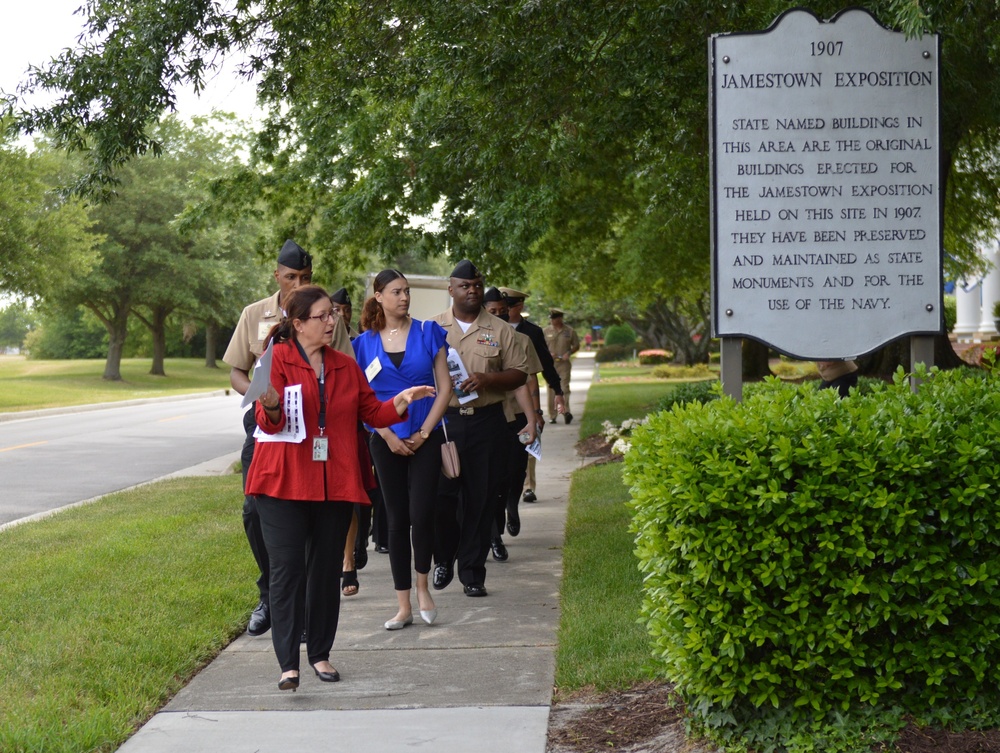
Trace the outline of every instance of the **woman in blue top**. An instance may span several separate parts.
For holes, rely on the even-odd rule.
[[[414,401],[409,408],[408,419],[373,434],[369,445],[385,501],[388,527],[389,558],[399,610],[385,625],[386,630],[400,629],[413,622],[410,599],[411,579],[411,554],[416,575],[416,591],[421,618],[430,625],[438,615],[428,587],[434,540],[434,516],[441,465],[441,446],[444,440],[440,424],[450,400],[451,389],[445,388],[432,397]],[[352,341],[357,360],[377,396],[398,394],[401,386],[436,384],[450,386],[446,357],[446,331],[437,322],[412,320],[409,315],[410,287],[401,272],[388,268],[377,275],[373,284],[373,295],[365,302],[361,316],[362,334]]]

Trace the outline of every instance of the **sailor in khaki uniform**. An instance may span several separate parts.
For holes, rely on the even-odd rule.
[[[222,361],[231,366],[230,381],[236,393],[245,394],[250,384],[250,371],[264,350],[264,342],[271,329],[282,317],[281,301],[300,286],[310,284],[312,279],[312,257],[292,240],[287,240],[280,251],[274,275],[279,290],[271,296],[248,305],[242,312]],[[257,582],[260,599],[251,616],[247,631],[252,635],[259,635],[270,629],[269,594],[269,560],[260,528],[254,497],[245,495],[243,513],[244,526],[249,544],[260,572]],[[246,435],[241,455],[244,482],[253,457],[254,447],[253,433],[256,426],[253,405],[242,416]],[[338,319],[331,346],[353,358],[353,351],[343,322]]]
[[[491,505],[503,468],[498,445],[507,431],[502,405],[507,392],[523,385],[527,378],[527,361],[524,349],[516,344],[514,331],[510,326],[482,309],[483,289],[482,275],[470,261],[464,259],[452,270],[449,288],[453,303],[451,308],[433,318],[447,331],[447,344],[457,352],[469,376],[455,387],[464,394],[477,393],[476,399],[460,404],[458,394],[453,394],[446,416],[449,438],[456,442],[461,464],[460,478],[453,480],[442,478],[439,511],[436,529],[434,587],[439,590],[447,586],[453,575],[453,563],[457,557],[458,575],[467,596],[485,596],[486,559],[489,552],[493,518]]]
[[[570,411],[570,392],[571,356],[580,349],[580,341],[574,329],[563,323],[564,312],[560,309],[553,307],[550,311],[550,325],[545,327],[543,331],[547,345],[552,356],[560,378],[565,404],[564,420],[567,425],[571,423],[573,417]],[[556,423],[557,414],[554,392],[548,391],[548,415],[551,423]]]

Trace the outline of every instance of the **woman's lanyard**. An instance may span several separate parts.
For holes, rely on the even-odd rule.
[[[317,379],[319,391],[320,405],[318,420],[319,436],[313,437],[312,446],[312,460],[319,462],[326,462],[329,456],[328,445],[328,439],[325,435],[326,413],[325,380],[325,358],[323,358]],[[302,346],[296,341],[296,347],[308,365],[309,360]]]
[[[317,376],[320,399],[320,408],[318,422],[319,430],[321,438],[325,434],[326,412],[326,401],[324,385],[324,376],[325,368],[321,368],[320,374]]]

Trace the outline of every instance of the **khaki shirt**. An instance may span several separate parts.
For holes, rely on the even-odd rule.
[[[253,303],[244,308],[223,358],[224,362],[229,366],[249,373],[264,350],[264,342],[272,327],[281,320],[282,310],[278,303],[279,292],[275,292],[272,296]],[[338,315],[331,347],[353,358],[354,354],[343,320]]]
[[[556,330],[555,326],[549,325],[543,329],[544,336],[551,354],[556,361],[568,361],[568,357],[579,350],[580,346],[579,338],[573,328],[565,325],[561,330]]]
[[[482,309],[465,334],[454,318],[453,309],[448,310],[432,318],[447,331],[447,344],[457,351],[468,373],[494,373],[513,368],[528,374],[527,356],[525,350],[517,344],[516,333],[508,324]],[[501,391],[478,389],[478,398],[462,405],[472,407],[483,407],[504,401],[506,393]],[[452,393],[449,407],[460,407],[457,396]]]
[[[521,347],[525,349],[527,360],[527,371],[529,375],[534,375],[542,372],[542,367],[533,344],[528,336],[515,331],[517,342]],[[515,391],[509,391],[505,394],[504,405],[504,412],[506,420],[509,422],[513,421],[517,414],[521,412],[521,408],[517,400]]]

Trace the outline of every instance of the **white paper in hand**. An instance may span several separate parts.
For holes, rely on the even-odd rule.
[[[254,368],[252,380],[250,385],[241,402],[241,407],[244,408],[267,392],[270,381],[271,368],[273,348],[273,340],[261,356]]]

